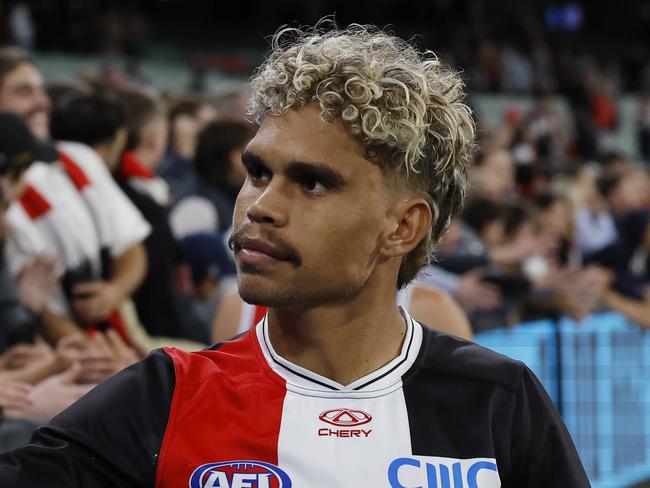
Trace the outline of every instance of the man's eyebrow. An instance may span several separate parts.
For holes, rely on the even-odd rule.
[[[331,188],[342,188],[347,182],[346,178],[337,170],[326,163],[306,161],[290,161],[286,167],[285,172],[291,179],[297,180],[307,178],[318,180],[322,182]],[[242,161],[245,167],[256,166],[267,167],[263,159],[259,156],[249,151],[245,151],[242,155]]]
[[[254,154],[249,151],[244,151],[241,157],[243,165],[248,169],[252,166],[261,166],[266,167],[262,158]]]
[[[285,171],[288,176],[297,180],[305,178],[314,179],[320,181],[333,189],[340,188],[344,186],[347,182],[346,178],[339,171],[327,164],[319,162],[294,161],[289,163]]]

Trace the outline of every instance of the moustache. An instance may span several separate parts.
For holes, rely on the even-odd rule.
[[[297,266],[301,266],[302,260],[299,252],[290,244],[276,234],[265,232],[259,235],[259,238],[271,244],[284,258],[286,260]],[[228,240],[228,247],[235,252],[242,248],[242,241],[253,236],[251,232],[250,233],[251,226],[250,222],[238,230],[234,231]]]
[[[34,116],[42,113],[48,116],[50,115],[49,106],[46,104],[38,104],[29,110],[24,114],[24,118],[27,120]]]

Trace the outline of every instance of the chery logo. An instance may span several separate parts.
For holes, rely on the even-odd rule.
[[[320,428],[317,434],[322,437],[338,437],[342,438],[361,437],[368,437],[372,431],[371,429],[358,429],[349,427],[357,427],[369,423],[372,419],[371,415],[363,411],[359,410],[343,408],[338,408],[325,411],[320,414],[319,419],[324,422],[337,427],[348,427],[348,429],[342,429]]]
[[[334,409],[326,411],[320,414],[319,419],[325,422],[336,426],[345,427],[349,427],[361,425],[368,423],[373,419],[368,413],[360,410],[347,409]]]

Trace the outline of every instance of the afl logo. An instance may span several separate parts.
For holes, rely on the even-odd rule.
[[[285,472],[273,464],[257,461],[239,460],[204,464],[195,469],[190,478],[189,488],[291,488],[291,480]]]
[[[341,427],[353,427],[369,423],[373,418],[367,413],[363,411],[343,408],[344,409],[334,409],[328,410],[320,414],[319,418],[320,420],[329,424]]]

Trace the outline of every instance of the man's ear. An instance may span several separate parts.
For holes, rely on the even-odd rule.
[[[402,200],[389,210],[388,219],[389,228],[383,238],[382,244],[380,248],[380,253],[386,257],[397,257],[406,255],[410,252],[424,239],[431,228],[433,219],[431,208],[425,199],[419,197],[415,197],[406,200]]]

